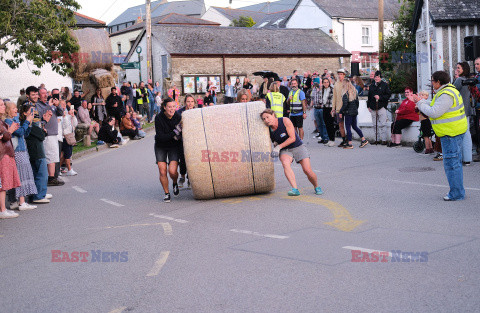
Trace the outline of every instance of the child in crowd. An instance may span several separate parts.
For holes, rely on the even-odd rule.
[[[136,112],[132,112],[131,116],[131,120],[133,124],[138,130],[138,136],[142,138],[144,138],[146,135],[145,131],[142,128],[142,123],[138,120]]]
[[[432,142],[430,136],[431,138],[432,128],[431,123],[428,117],[426,117],[423,113],[419,112],[419,118],[421,125],[421,129],[425,143],[425,154],[430,154],[434,153]],[[418,93],[420,97],[424,99],[428,99],[429,97],[429,92],[424,90],[423,90]]]

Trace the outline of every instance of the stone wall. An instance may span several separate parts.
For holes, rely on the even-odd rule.
[[[253,76],[252,73],[257,71],[268,70],[275,72],[282,76],[292,75],[293,70],[297,70],[301,76],[306,71],[323,73],[324,67],[334,72],[340,67],[340,61],[339,57],[285,57],[253,58],[227,57],[225,60],[225,72],[227,80],[229,75],[248,75],[251,81],[255,78],[258,84],[262,83],[262,78]],[[182,75],[195,74],[203,74],[220,75],[221,79],[222,89],[225,84],[223,80],[223,62],[221,57],[213,57],[209,58],[203,57],[171,57],[171,77],[181,91],[182,81]],[[350,67],[350,58],[344,58],[345,66],[348,70]]]

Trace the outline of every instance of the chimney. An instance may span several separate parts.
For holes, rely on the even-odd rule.
[[[159,5],[168,3],[168,1],[167,0],[163,0],[159,3],[161,4]]]
[[[228,8],[230,8],[231,10],[232,6],[232,0],[229,0],[229,4]]]
[[[141,16],[138,16],[136,22],[136,24],[141,23],[143,21]]]

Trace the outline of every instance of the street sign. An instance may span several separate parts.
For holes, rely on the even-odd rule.
[[[122,69],[139,69],[139,62],[131,62],[127,63],[123,63],[120,65]]]
[[[141,46],[137,46],[136,51],[139,55],[142,51],[142,47]]]

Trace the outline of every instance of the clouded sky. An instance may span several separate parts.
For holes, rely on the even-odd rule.
[[[145,3],[145,0],[76,0],[83,7],[78,12],[87,16],[104,21],[108,24],[110,22],[127,9],[131,7]],[[266,2],[261,0],[232,0],[232,6],[233,8],[251,5],[259,3]],[[206,7],[213,6],[227,7],[229,4],[229,0],[205,0]],[[170,3],[176,0],[169,0]],[[153,3],[156,0],[152,0]]]

